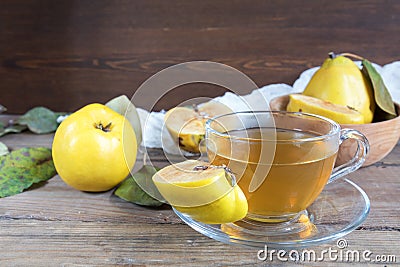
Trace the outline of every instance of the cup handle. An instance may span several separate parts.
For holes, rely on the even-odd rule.
[[[342,129],[340,133],[340,137],[339,144],[340,146],[346,139],[355,139],[357,142],[357,149],[355,154],[351,160],[341,165],[334,168],[332,174],[328,180],[328,184],[335,181],[344,176],[360,168],[363,164],[369,152],[370,147],[367,138],[360,132],[356,130],[350,129]]]

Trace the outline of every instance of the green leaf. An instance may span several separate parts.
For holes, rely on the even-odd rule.
[[[106,103],[106,106],[110,108],[120,114],[126,117],[126,118],[131,124],[135,132],[137,141],[137,143],[139,146],[142,140],[142,133],[140,119],[137,111],[136,108],[128,98],[127,96],[123,95],[120,96],[115,98]]]
[[[5,197],[17,194],[30,187],[32,184],[47,180],[56,175],[56,171],[53,162],[50,149],[42,147],[37,147],[35,148],[22,148],[14,151],[0,158],[0,197]]]
[[[4,143],[0,142],[0,156],[2,156],[8,154],[9,152],[8,148]]]
[[[44,107],[35,107],[26,113],[18,119],[18,123],[22,125],[27,125],[30,131],[40,134],[49,133],[53,132],[57,129],[58,125],[57,120],[58,115],[52,111]]]
[[[155,207],[160,206],[164,203],[151,196],[160,196],[160,194],[152,181],[152,177],[157,171],[157,169],[151,166],[143,166],[140,170],[133,175],[124,180],[114,193],[117,196],[125,200],[139,205],[148,206],[153,206]],[[142,188],[145,188],[145,192]]]
[[[0,137],[6,134],[11,133],[19,133],[27,129],[27,126],[25,125],[14,124],[4,128],[5,127],[0,127]]]
[[[386,120],[393,118],[397,116],[394,103],[388,90],[384,83],[383,79],[373,66],[368,60],[364,59],[362,62],[363,67],[362,70],[363,74],[370,80],[374,91],[374,95],[375,101],[377,105],[376,110],[374,116],[378,117],[373,120],[380,119]]]

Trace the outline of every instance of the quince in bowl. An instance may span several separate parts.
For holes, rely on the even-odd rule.
[[[366,136],[370,144],[370,152],[363,166],[368,166],[381,160],[392,151],[398,142],[400,137],[400,115],[392,119],[378,122],[359,124],[340,124],[342,129],[347,128],[358,130]],[[339,165],[349,160],[357,150],[356,143],[351,140],[346,140],[340,147],[336,162]],[[289,100],[289,94],[272,99],[270,102],[270,106],[271,110],[286,110]],[[395,103],[397,114],[400,114],[400,104]]]

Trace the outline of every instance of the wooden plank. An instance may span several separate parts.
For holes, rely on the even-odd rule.
[[[231,65],[248,75],[260,86],[279,82],[292,83],[302,71],[313,66],[320,65],[330,50],[356,52],[382,65],[397,60],[400,41],[399,17],[400,5],[397,1],[316,1],[253,1],[249,4],[234,0],[228,4],[224,1],[204,1],[200,3],[193,1],[115,1],[100,0],[92,2],[81,1],[75,4],[70,1],[3,0],[1,4],[0,55],[1,102],[13,113],[22,113],[34,106],[43,105],[59,111],[73,111],[90,102],[104,102],[120,93],[131,96],[140,85],[153,74],[171,65],[192,60],[212,60]],[[216,96],[223,92],[222,88],[205,87],[201,90],[183,87],[157,104],[156,109],[169,108],[200,93],[204,96]],[[143,99],[137,106],[151,100]]]
[[[75,264],[85,265],[89,264],[94,265],[131,264],[135,266],[147,265],[204,266],[216,265],[221,266],[236,266],[251,265],[269,262],[269,260],[264,262],[257,259],[258,249],[245,249],[240,247],[227,245],[217,242],[201,235],[186,226],[171,224],[149,224],[118,222],[43,221],[22,219],[2,221],[0,231],[2,251],[0,262],[2,265],[15,266],[36,265],[47,266]],[[387,242],[398,245],[400,241],[400,232],[391,233],[379,231],[356,231],[346,237],[348,244],[347,250],[370,251],[375,255],[398,255],[398,247],[392,246],[387,246]],[[336,242],[333,241],[321,246],[312,248],[319,256],[322,251],[330,248],[338,250]],[[326,254],[324,265],[329,266],[347,265],[349,263],[331,261]],[[275,256],[272,263],[281,266],[287,266],[288,262],[280,262]],[[321,266],[321,262],[304,262],[308,266]]]

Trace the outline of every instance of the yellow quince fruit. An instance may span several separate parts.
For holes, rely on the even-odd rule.
[[[362,114],[363,118],[363,123],[368,123],[372,122],[375,108],[375,103],[373,95],[373,90],[369,81],[364,76],[358,66],[350,59],[344,56],[335,56],[330,53],[330,57],[326,59],[321,67],[313,76],[303,92],[304,95],[315,97],[336,104],[348,107]]]
[[[348,107],[335,104],[316,98],[299,94],[293,94],[289,96],[289,102],[287,106],[287,111],[296,112],[304,112],[318,115],[326,117],[335,121],[341,124],[361,124],[364,122],[364,118],[362,114]]]
[[[196,160],[188,160],[183,162],[171,165],[164,168],[157,172],[152,178],[157,188],[166,201],[177,210],[200,222],[211,224],[217,224],[233,222],[241,219],[246,216],[248,209],[248,204],[245,195],[238,185],[233,181],[232,174],[227,171],[224,167],[213,166],[208,163]]]
[[[102,191],[106,191],[114,187],[127,177],[135,162],[137,153],[137,141],[135,133],[129,121],[123,116],[104,105],[95,103],[87,105],[69,116],[60,124],[55,134],[52,147],[52,154],[55,167],[59,175],[64,182],[74,188],[83,191],[97,192]]]
[[[210,101],[195,108],[183,107],[176,107],[169,110],[166,114],[164,118],[165,125],[173,139],[178,143],[180,148],[189,152],[198,153],[200,152],[200,144],[205,135],[205,124],[208,119],[215,116],[233,112],[230,108],[216,101]]]

